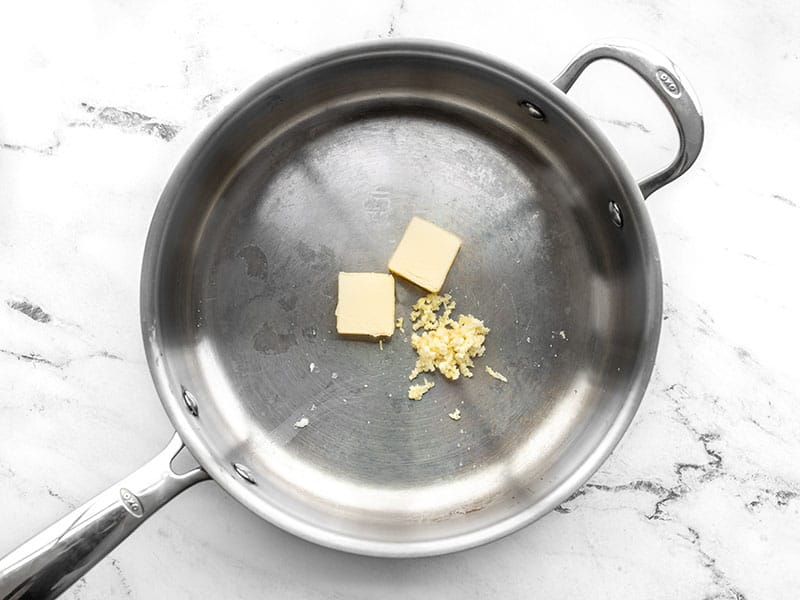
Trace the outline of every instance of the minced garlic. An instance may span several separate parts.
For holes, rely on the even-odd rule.
[[[419,299],[413,306],[413,309],[410,315],[413,330],[416,331],[421,328],[428,330],[436,329],[440,322],[445,322],[449,320],[450,315],[456,306],[450,294],[446,294],[443,296],[431,293]],[[436,314],[443,305],[444,309],[441,315]]]
[[[414,333],[411,337],[411,344],[418,356],[415,367],[409,376],[412,380],[422,372],[432,372],[437,369],[446,377],[453,380],[458,379],[460,375],[472,377],[473,358],[482,356],[485,350],[484,341],[490,330],[478,319],[471,315],[460,315],[455,322],[450,316],[456,305],[449,293],[442,296],[435,294],[429,294],[419,299],[414,305],[410,317],[414,331],[424,329],[422,334]],[[437,314],[441,308],[443,313]]]
[[[492,377],[496,379],[505,383],[509,383],[507,377],[488,366],[486,366],[485,371]]]
[[[409,388],[408,396],[410,400],[421,400],[422,396],[428,391],[435,386],[435,383],[427,380],[427,378],[424,378],[424,383],[411,385]]]

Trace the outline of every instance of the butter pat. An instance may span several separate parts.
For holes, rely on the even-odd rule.
[[[375,337],[391,336],[395,328],[395,288],[393,275],[378,273],[352,273],[340,272],[338,280],[338,303],[336,308],[337,326],[338,333],[348,335],[363,335]]]
[[[461,246],[461,238],[427,221],[415,216],[411,220],[388,265],[390,271],[433,293],[440,291],[451,266]]]

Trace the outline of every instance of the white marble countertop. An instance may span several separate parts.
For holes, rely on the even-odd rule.
[[[0,21],[0,224],[0,554],[148,460],[169,439],[171,428],[153,389],[143,353],[138,320],[138,275],[147,225],[162,187],[189,142],[231,97],[264,74],[297,58],[346,42],[392,36],[430,37],[471,46],[551,78],[579,48],[600,37],[623,36],[645,41],[667,53],[690,78],[703,104],[708,136],[696,167],[647,201],[664,265],[665,320],[655,371],[640,411],[617,451],[574,499],[520,533],[472,551],[424,560],[386,560],[357,557],[313,546],[261,521],[210,482],[194,487],[156,515],[65,595],[74,598],[310,598],[511,597],[794,598],[800,588],[800,387],[795,340],[799,339],[800,186],[797,176],[800,121],[800,8],[794,2],[740,3],[595,2],[533,3],[520,0],[423,2],[418,0],[268,3],[115,3],[89,0],[75,3],[13,3]],[[668,161],[676,135],[648,90],[620,67],[597,67],[574,89],[574,97],[601,123],[637,176]]]

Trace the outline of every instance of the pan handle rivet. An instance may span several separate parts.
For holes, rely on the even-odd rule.
[[[239,463],[232,463],[233,468],[240,477],[246,481],[252,484],[256,483],[255,479],[252,473],[248,468],[243,465]]]
[[[531,102],[526,100],[519,101],[519,105],[527,111],[530,116],[537,120],[544,120],[545,116],[541,109],[539,108]]]
[[[197,402],[193,395],[187,390],[183,387],[183,396],[184,402],[186,406],[190,413],[194,416],[198,416],[199,411]]]
[[[623,228],[623,218],[621,210],[617,203],[610,201],[608,205],[608,209],[611,220],[614,225],[618,228]]]

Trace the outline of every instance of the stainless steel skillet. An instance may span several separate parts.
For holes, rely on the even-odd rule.
[[[7,598],[51,598],[62,592],[165,502],[209,475],[249,509],[292,533],[332,548],[378,556],[425,556],[468,548],[501,537],[544,515],[578,489],[611,452],[629,424],[642,398],[655,358],[661,322],[661,277],[657,248],[643,199],[692,165],[702,145],[703,122],[695,95],[677,68],[657,51],[610,42],[587,47],[551,84],[473,51],[430,42],[393,41],[352,46],[304,61],[258,83],[218,116],[188,151],[163,191],[148,234],[141,277],[141,323],[148,361],[159,396],[177,432],[167,448],[152,461],[0,560],[0,594]],[[414,354],[399,332],[383,347],[339,338],[334,331],[337,271],[383,270],[409,218],[416,213],[457,233],[466,241],[446,283],[462,310],[483,318],[492,330],[475,378],[440,384],[419,403],[405,399]],[[679,131],[680,149],[672,164],[637,184],[606,138],[565,94],[586,66],[599,58],[620,61],[642,77],[668,108]],[[185,443],[201,467],[176,475],[170,462]],[[406,314],[421,290],[398,283],[398,314]],[[485,363],[509,375],[508,385],[481,372]],[[458,406],[464,416],[456,423],[446,415]]]

